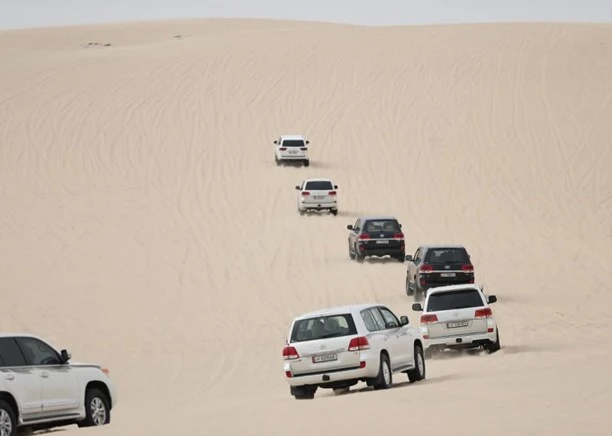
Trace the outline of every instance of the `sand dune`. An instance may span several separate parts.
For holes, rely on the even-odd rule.
[[[259,20],[206,20],[0,32],[0,244],[1,330],[34,332],[70,349],[76,359],[108,364],[121,397],[111,425],[97,432],[110,435],[297,435],[388,432],[468,435],[481,428],[499,435],[603,435],[609,432],[612,406],[611,350],[612,250],[612,26],[598,25],[482,25],[375,28]],[[464,243],[471,251],[479,281],[500,298],[495,307],[504,347],[500,353],[429,361],[427,382],[379,392],[361,391],[338,396],[322,390],[312,402],[295,402],[283,378],[281,350],[291,317],[316,307],[379,300],[418,323],[403,290],[406,266],[395,262],[352,263],[348,258],[345,227],[360,213],[395,214],[403,224],[409,247],[428,242]],[[331,177],[339,186],[340,216],[298,216],[293,185],[313,176]],[[276,168],[271,143],[279,133],[304,133],[312,143],[311,168]],[[70,426],[63,435],[88,433]]]

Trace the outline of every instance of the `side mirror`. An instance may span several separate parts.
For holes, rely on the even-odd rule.
[[[307,146],[309,144],[309,140],[306,140],[305,143]]]
[[[274,144],[278,144],[278,140],[274,140]]]
[[[409,324],[409,320],[407,316],[404,315],[400,317],[400,325],[403,326],[407,325]]]
[[[300,190],[300,186],[298,185],[296,185],[295,188],[296,190]]]
[[[412,255],[406,255],[405,258],[406,261],[410,262],[414,259],[412,259]]]
[[[334,189],[338,189],[338,185],[333,185]]]
[[[346,226],[347,230],[353,230],[353,226],[349,224],[349,225]]]
[[[487,300],[489,304],[491,304],[497,302],[497,297],[495,295],[491,295],[487,297]]]
[[[68,362],[71,358],[71,353],[66,350],[67,349],[63,349],[60,351],[61,363],[63,364]]]
[[[399,228],[402,228],[402,224],[400,222],[399,224]]]
[[[423,311],[423,308],[420,303],[413,303],[412,306],[412,310],[415,311],[420,312],[418,311]]]

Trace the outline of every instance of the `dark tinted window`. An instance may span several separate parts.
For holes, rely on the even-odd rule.
[[[466,264],[470,263],[470,260],[465,249],[461,248],[437,248],[433,249],[428,249],[426,254],[425,263],[457,263]]]
[[[284,140],[281,145],[281,146],[286,147],[303,147],[305,146],[304,141],[300,140]]]
[[[480,307],[484,305],[483,301],[478,291],[471,289],[467,289],[465,290],[461,290],[449,292],[437,293],[430,294],[426,310],[430,312],[434,311],[452,310],[475,307]]]
[[[13,338],[0,338],[0,366],[8,367],[19,366],[26,366],[27,364],[23,355],[17,344]]]
[[[49,346],[36,338],[24,337],[20,337],[18,340],[21,347],[28,360],[31,365],[56,365],[60,364],[59,356],[57,352]]]
[[[320,339],[345,336],[351,335],[355,335],[357,331],[351,314],[339,314],[337,315],[316,317],[300,320],[295,323],[291,335],[291,342],[299,342]]]
[[[334,190],[333,185],[331,182],[327,181],[308,181],[305,188],[307,190]]]
[[[399,231],[399,225],[397,221],[388,219],[389,220],[369,220],[365,223],[364,227],[364,231],[369,233],[372,232],[394,232]]]

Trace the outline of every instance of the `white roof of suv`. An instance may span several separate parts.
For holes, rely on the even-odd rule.
[[[287,134],[285,135],[281,135],[281,140],[303,140],[305,139],[303,135],[291,134]]]
[[[348,313],[357,312],[362,310],[368,308],[376,306],[380,306],[383,304],[373,303],[363,303],[365,304],[346,305],[342,306],[338,306],[316,310],[308,313],[303,314],[295,318],[296,321],[299,320],[313,317],[322,316],[334,315],[344,313]]]
[[[452,291],[459,290],[473,289],[478,291],[483,292],[484,290],[483,286],[479,284],[452,284],[454,285],[437,286],[428,290],[428,296],[432,294]]]

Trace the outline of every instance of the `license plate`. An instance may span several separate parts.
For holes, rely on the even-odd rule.
[[[455,277],[456,275],[456,273],[450,272],[443,272],[439,275],[441,275],[441,277]]]
[[[314,199],[321,199],[325,198],[325,196],[314,196]]]
[[[467,327],[469,323],[467,321],[464,321],[460,322],[451,322],[447,323],[447,327],[450,328]]]
[[[323,355],[313,356],[312,359],[313,363],[317,363],[328,362],[337,360],[337,355],[335,354],[325,354],[327,355]]]
[[[292,154],[297,154],[297,151],[295,150],[289,150],[289,153]]]
[[[379,244],[387,244],[390,242],[387,240],[377,240],[376,243]]]

